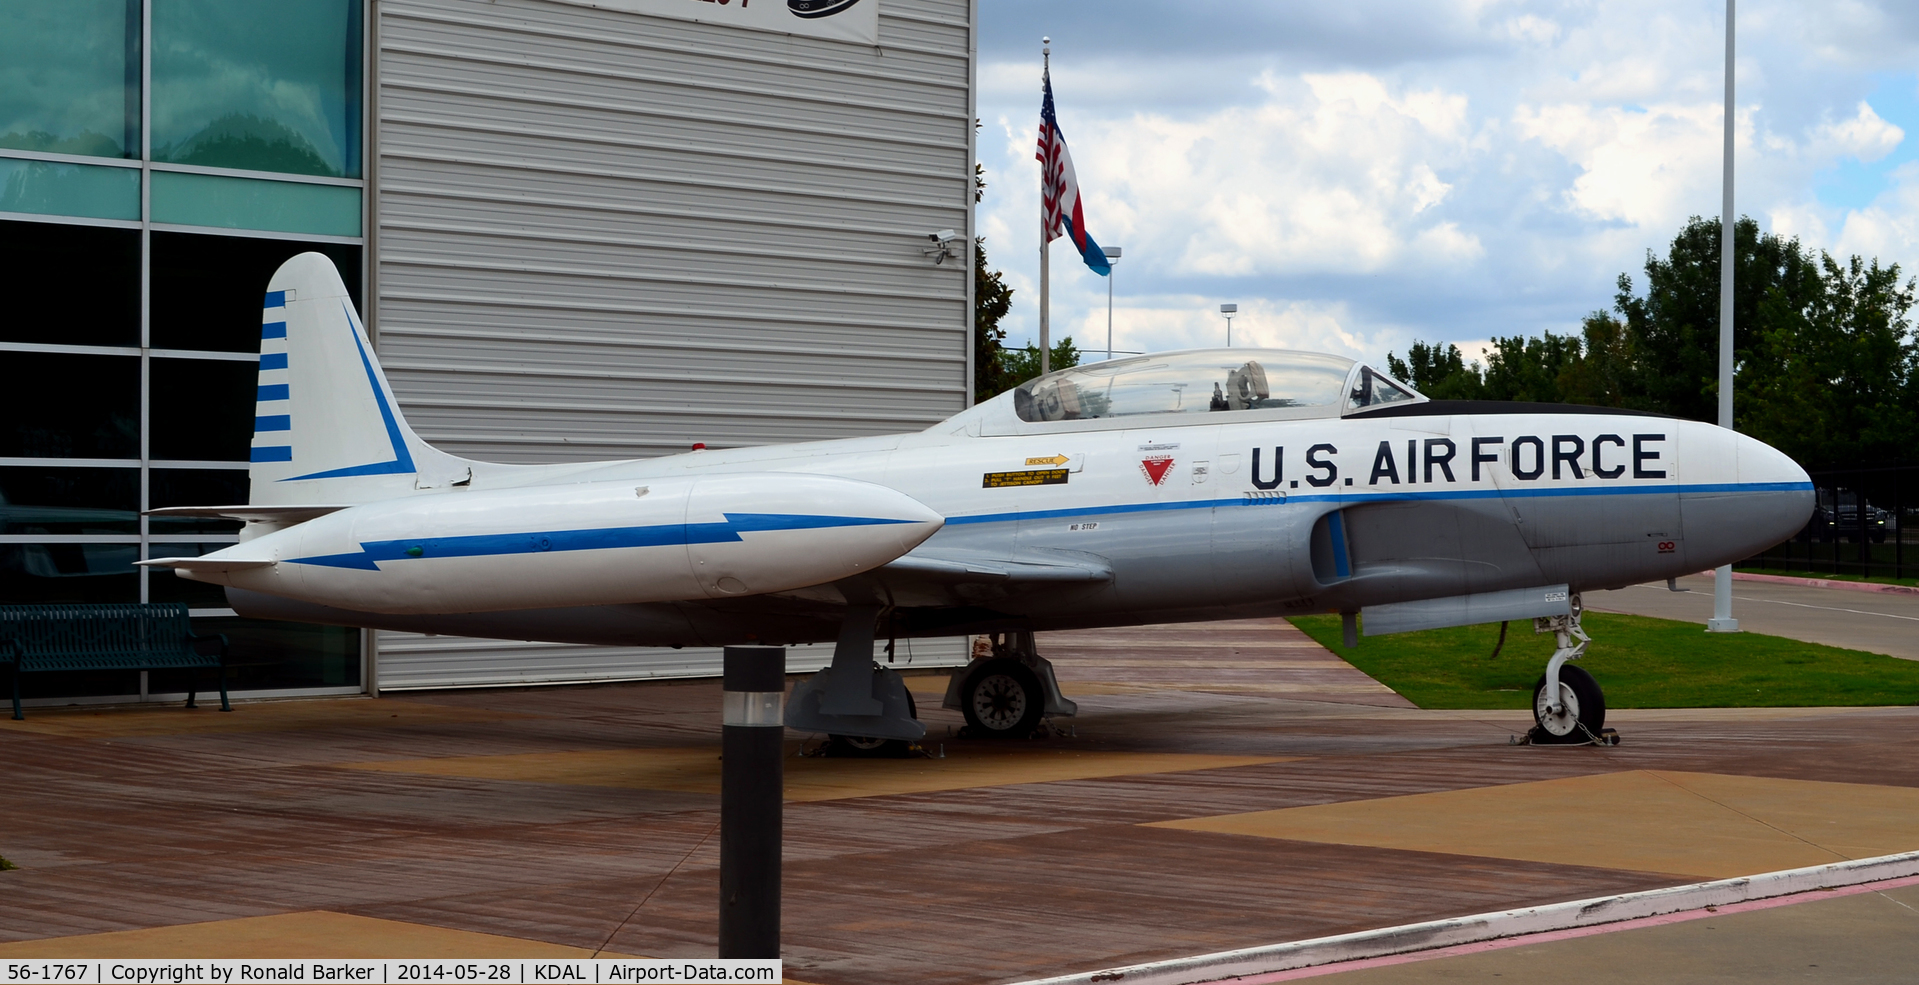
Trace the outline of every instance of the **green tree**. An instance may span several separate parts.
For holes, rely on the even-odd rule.
[[[1919,433],[1919,341],[1912,336],[1909,314],[1915,303],[1915,285],[1910,279],[1901,285],[1899,267],[1853,257],[1843,264],[1822,252],[1816,264],[1819,291],[1804,308],[1790,306],[1780,294],[1767,299],[1736,383],[1735,416],[1738,429],[1768,442],[1807,466],[1911,461]]]
[[[1636,295],[1631,277],[1622,273],[1618,279],[1614,310],[1623,317],[1633,352],[1633,368],[1623,381],[1622,405],[1703,421],[1717,421],[1721,223],[1695,216],[1676,235],[1664,259],[1648,252],[1645,266],[1646,294]],[[1776,322],[1807,310],[1824,289],[1817,266],[1797,241],[1761,233],[1755,220],[1743,216],[1734,226],[1735,293],[1734,298],[1735,374],[1752,359],[1754,342]]]
[[[1919,445],[1919,339],[1910,315],[1919,297],[1919,282],[1901,278],[1900,267],[1854,257],[1844,261],[1805,249],[1798,241],[1763,233],[1746,217],[1735,224],[1735,426],[1780,449],[1808,467],[1913,461]],[[1680,230],[1664,258],[1647,253],[1645,294],[1636,294],[1631,276],[1620,275],[1612,311],[1594,311],[1582,321],[1579,335],[1496,338],[1485,367],[1467,364],[1452,346],[1415,342],[1404,362],[1389,354],[1389,367],[1430,396],[1575,403],[1646,410],[1711,422],[1717,419],[1720,223],[1695,217]]]
[[[1536,402],[1564,402],[1559,379],[1575,368],[1583,352],[1579,337],[1544,332],[1538,339],[1516,336],[1493,339],[1493,349],[1488,354],[1482,394],[1485,399]]]
[[[1016,385],[1020,380],[1009,373],[1006,361],[1008,354],[1003,347],[1005,332],[998,324],[1010,309],[1013,291],[1004,281],[1002,271],[990,271],[982,237],[975,239],[974,272],[974,363],[973,386],[975,403],[983,402]]]
[[[1030,343],[1021,349],[1007,350],[1004,355],[1008,375],[1012,382],[1008,388],[1038,377],[1040,352],[1038,345]],[[1050,370],[1056,371],[1078,365],[1082,354],[1069,335],[1053,345],[1049,353]]]
[[[1433,399],[1480,399],[1484,383],[1476,365],[1469,365],[1456,345],[1435,343],[1431,344],[1415,341],[1409,347],[1407,359],[1403,361],[1390,352],[1387,356],[1388,372]]]

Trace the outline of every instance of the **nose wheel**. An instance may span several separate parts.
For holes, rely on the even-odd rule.
[[[1546,676],[1542,675],[1534,687],[1533,711],[1536,725],[1531,736],[1533,744],[1570,744],[1602,741],[1606,708],[1603,692],[1589,673],[1577,666],[1563,666],[1558,673],[1558,702],[1551,701]]]
[[[1570,744],[1618,745],[1618,733],[1604,727],[1606,708],[1603,692],[1590,674],[1568,662],[1583,657],[1591,641],[1580,625],[1583,608],[1578,595],[1571,596],[1571,614],[1534,619],[1536,633],[1553,632],[1558,643],[1544,673],[1533,688],[1533,709],[1535,725],[1524,741],[1533,745]]]

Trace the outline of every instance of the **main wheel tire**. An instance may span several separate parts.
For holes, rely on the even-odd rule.
[[[1546,691],[1546,680],[1543,674],[1535,684],[1533,706],[1536,725],[1533,735],[1534,744],[1578,744],[1593,741],[1603,728],[1606,708],[1602,690],[1589,673],[1578,667],[1569,664],[1561,667],[1559,674],[1562,706],[1562,713],[1555,715],[1549,712]]]
[[[1045,695],[1038,677],[1033,670],[1017,659],[998,658],[985,661],[970,673],[961,690],[961,710],[974,735],[996,738],[1023,738],[1029,736],[1039,724],[1044,713]]]
[[[828,755],[850,758],[906,758],[912,754],[914,744],[906,740],[878,738],[837,734],[829,734],[830,745]],[[909,714],[917,720],[916,704],[909,690],[907,700]]]

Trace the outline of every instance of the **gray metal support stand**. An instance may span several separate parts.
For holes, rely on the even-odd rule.
[[[780,958],[780,930],[785,649],[773,647],[728,647],[724,649],[723,730],[720,847],[719,958]]]
[[[872,696],[871,673],[873,666],[873,646],[877,621],[882,609],[876,605],[849,605],[834,652],[831,681],[820,705],[822,713],[833,715],[871,716],[883,714],[883,703]]]

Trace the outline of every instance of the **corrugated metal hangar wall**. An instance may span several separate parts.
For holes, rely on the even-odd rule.
[[[369,298],[381,356],[410,421],[426,439],[457,455],[515,463],[645,457],[685,451],[695,440],[722,447],[918,430],[965,407],[969,391],[971,249],[939,265],[923,252],[938,229],[972,235],[974,0],[876,0],[877,44],[822,39],[637,12],[721,9],[691,0],[607,0],[598,6],[554,0],[379,0],[373,7]],[[379,684],[383,688],[717,674],[719,653],[530,644],[379,634]],[[914,664],[959,662],[962,641],[916,641]],[[832,647],[795,648],[794,669],[825,665]]]

